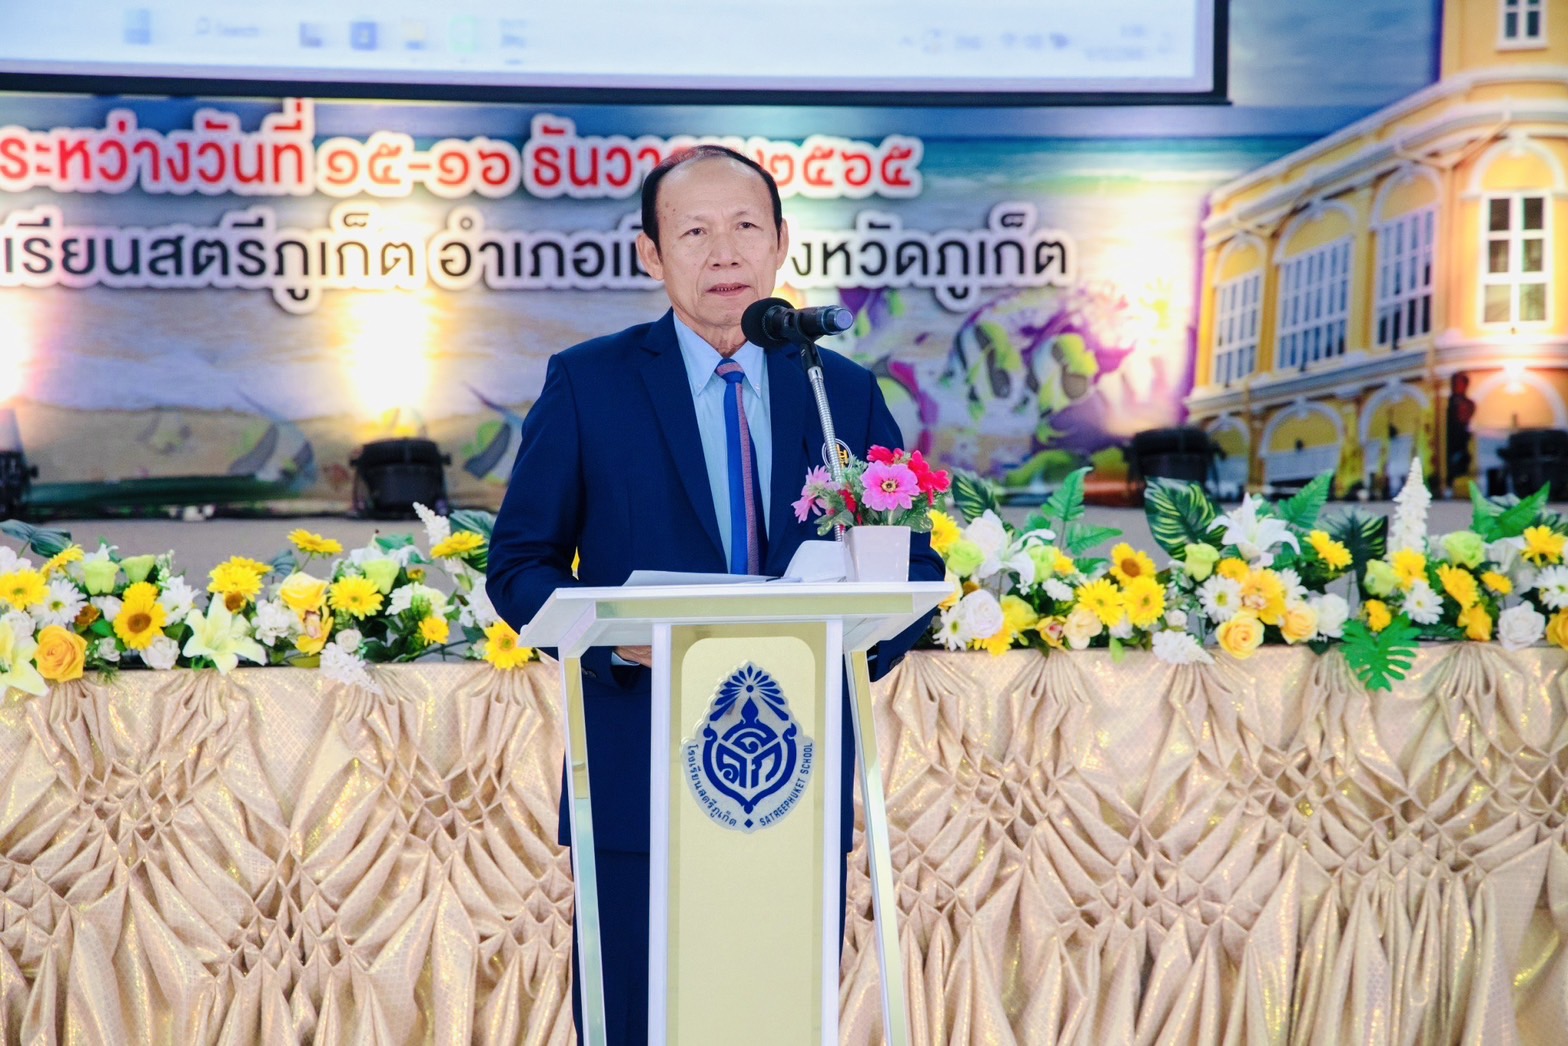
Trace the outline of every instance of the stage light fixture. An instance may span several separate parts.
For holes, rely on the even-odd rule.
[[[31,480],[39,475],[37,466],[28,466],[22,447],[14,408],[0,408],[0,519],[20,517],[22,507],[27,498]]]
[[[354,472],[352,509],[355,515],[365,518],[411,518],[415,515],[414,504],[419,503],[443,515],[449,510],[443,466],[450,463],[450,456],[442,453],[434,441],[426,439],[397,438],[368,442],[356,450],[350,459]]]

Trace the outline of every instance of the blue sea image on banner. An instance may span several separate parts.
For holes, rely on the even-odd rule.
[[[802,800],[814,766],[814,742],[800,728],[776,679],[750,661],[722,679],[706,714],[683,744],[683,770],[694,799],[716,823],[728,828],[749,833],[777,823]]]

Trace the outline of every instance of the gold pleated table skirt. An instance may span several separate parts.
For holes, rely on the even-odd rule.
[[[1568,655],[1457,643],[1424,648],[1409,678],[1391,693],[1367,694],[1336,655],[1267,648],[1248,661],[1172,668],[1148,656],[916,653],[878,686],[877,731],[883,754],[912,1032],[917,1043],[1560,1043],[1568,1031]],[[309,670],[132,672],[60,686],[41,699],[11,691],[0,705],[0,1034],[7,1043],[563,1043],[570,1040],[571,867],[555,837],[562,737],[553,664],[501,674],[480,663],[437,663],[372,669],[383,695],[338,685]],[[880,1041],[880,1003],[863,848],[851,854],[849,921],[842,968],[842,1030],[848,1044]]]

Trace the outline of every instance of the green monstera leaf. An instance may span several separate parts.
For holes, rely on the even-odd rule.
[[[1382,632],[1374,633],[1365,623],[1358,620],[1349,622],[1344,627],[1344,655],[1353,672],[1370,691],[1389,690],[1393,683],[1404,679],[1413,663],[1418,649],[1419,631],[1405,614],[1399,614]]]
[[[1145,509],[1152,535],[1166,552],[1178,559],[1184,557],[1186,544],[1211,542],[1209,532],[1218,513],[1218,508],[1199,484],[1155,478],[1148,481],[1145,492]]]

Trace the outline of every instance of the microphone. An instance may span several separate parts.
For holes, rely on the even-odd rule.
[[[749,341],[765,349],[778,349],[793,343],[804,345],[820,337],[838,334],[849,330],[854,324],[854,316],[849,310],[840,306],[823,306],[797,309],[781,298],[764,298],[754,303],[745,310],[742,319],[742,330]]]

